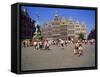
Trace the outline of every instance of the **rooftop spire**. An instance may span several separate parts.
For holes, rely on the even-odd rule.
[[[27,12],[27,8],[24,8],[23,11],[26,12]]]
[[[69,21],[72,21],[72,17],[69,17]]]
[[[29,16],[27,9],[28,8],[23,8],[23,11],[26,16]]]
[[[56,9],[55,14],[55,16],[58,16],[58,11]]]
[[[59,19],[58,15],[58,11],[56,10],[55,12],[54,21],[58,21]]]
[[[85,25],[85,22],[84,21],[80,24]]]
[[[76,24],[79,24],[79,22],[80,21],[76,20]]]

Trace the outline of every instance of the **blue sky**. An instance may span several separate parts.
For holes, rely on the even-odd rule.
[[[69,19],[71,17],[73,21],[79,20],[77,21],[82,22],[84,22],[86,26],[87,30],[87,32],[90,32],[91,29],[94,28],[95,24],[95,10],[87,10],[73,9],[67,9],[57,8],[53,8],[39,7],[24,6],[22,6],[21,9],[24,10],[22,9],[27,9],[27,11],[29,15],[32,19],[37,20],[37,15],[41,16],[39,18],[39,23],[42,24],[47,22],[51,20],[53,20],[53,18],[57,10],[59,16],[62,17],[63,16],[67,19]]]

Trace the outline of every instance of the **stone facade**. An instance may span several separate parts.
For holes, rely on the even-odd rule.
[[[57,15],[55,15],[53,19],[54,20],[50,20],[52,21],[46,23],[41,26],[41,30],[42,36],[46,39],[61,39],[65,40],[69,39],[69,40],[73,38],[74,40],[74,38],[78,38],[80,33],[83,33],[85,37],[86,33],[86,25],[85,27],[84,23],[79,23],[78,21],[74,22],[73,21],[70,17],[68,20],[64,17],[60,17]]]

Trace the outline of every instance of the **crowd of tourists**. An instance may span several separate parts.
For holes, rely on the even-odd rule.
[[[95,40],[94,39],[90,40],[64,40],[60,39],[52,40],[44,40],[38,41],[28,40],[29,39],[25,40],[22,42],[22,47],[34,47],[34,50],[39,50],[37,49],[46,50],[50,50],[51,48],[49,47],[54,46],[52,45],[59,47],[57,48],[62,48],[66,47],[70,44],[74,44],[74,51],[73,49],[74,54],[79,56],[82,55],[83,55],[83,43],[84,45],[91,44],[89,45],[95,44]]]

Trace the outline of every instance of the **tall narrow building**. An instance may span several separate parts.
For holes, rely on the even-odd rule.
[[[29,15],[27,11],[27,9],[22,9],[21,12],[21,20],[20,18],[21,22],[21,40],[30,39],[32,39],[33,36],[35,31],[35,20],[32,19]]]

